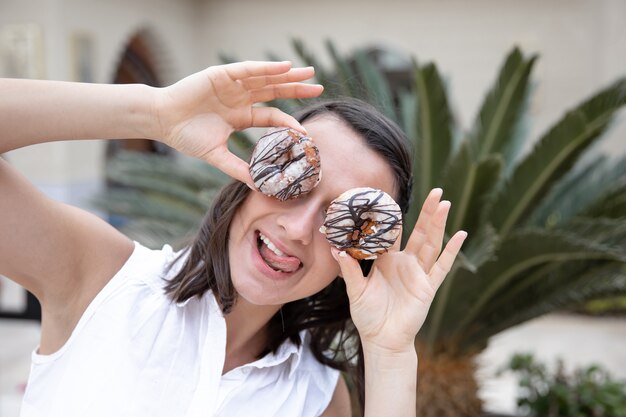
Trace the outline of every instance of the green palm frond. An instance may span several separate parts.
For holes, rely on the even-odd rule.
[[[336,78],[332,76],[318,60],[316,59],[315,54],[311,53],[305,46],[303,41],[299,39],[292,39],[292,45],[293,49],[296,54],[303,63],[308,66],[313,66],[315,69],[315,76],[318,82],[326,87],[337,87]]]
[[[94,205],[111,213],[130,217],[134,219],[153,219],[165,222],[172,222],[180,224],[184,227],[191,228],[197,226],[207,207],[199,208],[190,205],[188,202],[181,201],[165,194],[140,191],[136,189],[111,189],[106,192],[106,197],[97,197],[92,200]]]
[[[506,309],[494,309],[491,314],[481,318],[480,326],[475,326],[472,331],[467,333],[461,343],[460,349],[467,348],[482,344],[490,337],[504,330],[547,313],[567,309],[581,305],[587,301],[608,296],[626,296],[626,264],[615,262],[604,263],[584,269],[582,273],[575,273],[556,270],[546,275],[544,279],[545,285],[530,291],[525,291],[524,296],[509,299],[506,305]],[[571,278],[564,281],[563,276]]]
[[[415,138],[414,196],[414,201],[419,202],[423,201],[432,188],[442,185],[441,177],[451,153],[452,147],[452,118],[445,87],[435,64],[427,64],[420,67],[415,61],[414,68],[415,91],[417,102],[415,120],[416,132],[409,132],[409,137]]]
[[[606,129],[614,114],[626,101],[626,80],[621,80],[570,112],[542,137],[531,153],[518,165],[509,181],[503,186],[488,215],[500,234],[506,235],[517,225],[523,222],[533,207],[546,191],[571,168],[578,158]]]
[[[586,238],[595,242],[613,245],[622,245],[626,254],[626,221],[623,219],[619,219],[607,217],[577,217],[555,229],[560,230]]]
[[[462,228],[471,236],[479,228],[484,216],[484,208],[492,198],[501,176],[503,161],[500,154],[492,154],[478,161],[471,157],[470,144],[466,140],[453,159],[448,168],[443,179],[443,189],[445,193],[444,197],[452,202],[451,209],[448,220],[446,230],[449,235]]]
[[[361,77],[364,89],[367,95],[366,100],[377,107],[388,117],[393,120],[398,120],[395,110],[391,91],[387,81],[379,69],[372,64],[365,51],[360,50],[355,53],[355,61],[357,72]]]
[[[523,114],[529,88],[529,79],[535,60],[536,56],[525,59],[518,48],[514,48],[506,59],[495,84],[486,96],[476,119],[469,137],[473,157],[479,161],[493,153],[502,155],[506,168],[511,164],[517,145],[516,141],[511,139],[515,137],[514,132]]]
[[[613,180],[606,178],[608,170],[607,165],[608,158],[604,155],[598,155],[589,161],[579,164],[554,185],[550,191],[542,198],[529,216],[527,224],[531,226],[542,227],[553,227],[564,223],[596,201],[599,195],[603,193]]]
[[[496,298],[497,294],[526,272],[536,267],[552,262],[559,262],[589,260],[600,260],[620,262],[626,262],[626,252],[583,239],[578,236],[562,232],[532,229],[518,231],[503,240],[493,259],[485,263],[474,275],[473,279],[456,278],[457,284],[463,281],[470,282],[472,286],[471,293],[475,295],[468,306],[462,311],[462,315],[452,327],[456,328],[456,333],[461,333],[474,322],[481,313],[487,308],[490,301]],[[467,298],[467,293],[457,293],[460,299]]]
[[[339,94],[351,97],[363,97],[365,94],[361,81],[358,79],[357,74],[354,68],[344,56],[340,55],[332,41],[328,40],[326,42],[326,48],[333,61],[338,80]]]
[[[615,218],[626,219],[626,175],[625,177],[620,178],[610,185],[604,194],[600,195],[597,200],[581,213],[582,215],[592,217],[598,217],[602,216]]]

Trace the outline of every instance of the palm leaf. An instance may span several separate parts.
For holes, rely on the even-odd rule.
[[[413,195],[414,201],[420,202],[424,200],[432,188],[442,185],[441,178],[452,148],[452,118],[444,85],[435,64],[428,64],[422,67],[414,63],[415,88],[418,101],[416,119],[416,129],[414,133],[408,135],[416,139],[414,176],[415,186]]]
[[[475,287],[471,292],[478,295],[477,299],[473,300],[456,325],[457,333],[461,331],[472,322],[488,307],[488,303],[496,297],[497,293],[511,283],[515,277],[538,266],[551,262],[563,262],[571,260],[606,260],[626,262],[626,253],[622,251],[584,240],[577,236],[561,232],[553,231],[549,232],[539,229],[529,229],[516,232],[503,241],[493,260],[486,263],[475,273],[477,279],[471,280]],[[464,281],[457,278],[457,282]],[[462,296],[467,298],[467,293]]]
[[[122,180],[121,177],[137,177],[158,178],[165,180],[170,180],[178,186],[197,188],[195,189],[220,187],[230,180],[228,176],[205,162],[180,155],[180,160],[161,155],[147,154],[130,151],[120,151],[112,160],[107,163],[108,176],[114,176],[119,180],[129,182],[132,178]]]
[[[179,201],[163,194],[144,192],[133,189],[112,189],[107,191],[106,197],[97,197],[93,199],[93,203],[99,208],[106,210],[111,213],[134,219],[151,219],[166,222],[180,223],[183,227],[191,228],[197,226],[200,220],[208,207],[201,209],[195,208],[185,202]]]
[[[626,102],[626,80],[622,80],[592,98],[568,114],[542,138],[532,151],[515,170],[510,180],[502,189],[491,209],[489,217],[500,234],[505,235],[516,225],[523,221],[533,206],[553,183],[564,175],[573,165],[579,157],[607,127],[617,109]]]
[[[477,230],[480,224],[485,206],[494,193],[495,188],[498,183],[503,163],[499,154],[491,155],[477,162],[471,157],[470,144],[465,141],[447,168],[443,181],[443,188],[445,192],[445,197],[452,203],[446,229],[449,235],[462,228],[471,235]]]
[[[379,109],[388,117],[393,120],[399,120],[394,108],[392,94],[388,82],[381,72],[372,62],[365,51],[361,50],[355,53],[355,60],[356,68],[361,78],[364,89],[367,95],[367,101],[373,104]]]
[[[587,162],[572,170],[553,186],[549,193],[543,198],[529,216],[528,226],[547,227],[558,226],[582,211],[597,200],[598,196],[603,193],[612,180],[605,180],[606,174],[607,157],[603,154]]]
[[[525,60],[518,48],[514,48],[509,54],[499,74],[497,81],[485,98],[469,138],[475,158],[480,161],[488,155],[495,153],[502,154],[506,167],[512,162],[513,152],[516,148],[516,141],[511,140],[522,115],[529,89],[529,77],[537,56]]]
[[[363,97],[365,92],[356,74],[354,69],[346,59],[338,53],[333,42],[326,40],[326,48],[333,61],[335,70],[337,75],[339,88],[342,95],[353,97]]]
[[[621,218],[626,218],[626,175],[610,185],[603,195],[599,196],[596,201],[583,211],[581,214],[585,216],[592,217],[600,216],[604,217]]]
[[[626,295],[626,266],[622,263],[612,262],[610,263],[603,263],[588,269],[583,274],[568,274],[564,280],[562,273],[554,272],[556,276],[562,278],[554,281],[549,287],[544,286],[531,292],[527,292],[522,296],[512,299],[506,304],[507,308],[493,311],[491,315],[481,318],[481,326],[466,334],[460,342],[462,349],[471,349],[478,345],[483,345],[487,339],[503,330],[548,313],[581,305],[588,301],[602,297],[621,295]],[[550,277],[545,279],[550,282]]]
[[[318,82],[323,85],[328,89],[336,85],[334,77],[328,72],[325,69],[316,58],[314,54],[307,50],[303,42],[299,39],[292,39],[292,46],[298,57],[308,66],[313,66],[315,69],[315,76]]]

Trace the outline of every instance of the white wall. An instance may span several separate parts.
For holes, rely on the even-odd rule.
[[[562,116],[564,112],[601,87],[626,73],[626,2],[622,0],[417,0],[369,0],[353,1],[319,0],[315,2],[232,0],[228,1],[212,0],[203,4],[201,35],[204,40],[201,52],[208,63],[219,63],[217,51],[223,51],[243,59],[265,59],[267,51],[273,51],[288,59],[296,59],[288,40],[294,36],[300,38],[323,59],[327,57],[323,45],[325,39],[332,39],[343,53],[367,45],[382,45],[412,54],[422,62],[435,61],[449,83],[452,100],[461,126],[469,127],[483,98],[506,54],[516,44],[528,54],[537,52],[541,57],[535,66],[534,75],[538,87],[531,104],[532,124],[530,134],[535,137]],[[626,151],[626,119],[622,118],[621,127],[610,135],[610,149],[622,153]]]

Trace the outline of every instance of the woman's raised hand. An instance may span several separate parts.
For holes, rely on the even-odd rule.
[[[315,97],[321,94],[324,88],[320,85],[302,83],[315,75],[313,67],[299,68],[292,68],[290,62],[258,62],[250,61],[210,67],[187,77],[168,87],[158,90],[154,102],[154,109],[158,123],[158,136],[161,141],[183,153],[202,159],[234,178],[246,183],[252,185],[247,163],[243,161],[230,152],[227,147],[227,140],[231,132],[251,127],[287,126],[305,133],[304,128],[292,117],[276,108],[253,105],[277,99],[297,99]]]
[[[450,206],[449,201],[441,201],[442,189],[433,189],[427,197],[413,231],[404,250],[400,251],[400,238],[389,252],[382,255],[374,262],[368,278],[363,276],[359,263],[349,256],[342,256],[337,249],[332,249],[334,258],[338,261],[346,284],[352,319],[360,335],[363,345],[390,353],[404,352],[414,348],[414,339],[425,320],[430,306],[437,290],[449,271],[467,235],[465,231],[459,231],[449,240],[444,250],[442,248],[445,226]]]

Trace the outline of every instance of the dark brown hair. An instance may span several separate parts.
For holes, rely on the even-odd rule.
[[[311,334],[310,348],[320,362],[348,373],[358,393],[361,411],[364,403],[362,348],[358,334],[350,318],[349,304],[343,279],[337,277],[331,284],[312,296],[287,303],[268,323],[268,344],[261,355],[275,351],[287,338],[297,345],[301,343],[299,332],[307,328]],[[173,300],[180,303],[194,296],[200,297],[211,289],[226,315],[236,301],[237,294],[230,277],[228,243],[231,220],[251,190],[241,182],[231,182],[216,197],[189,249],[180,255],[186,257],[179,272],[167,283],[166,290]],[[355,99],[340,99],[320,102],[300,111],[295,116],[301,123],[319,116],[333,116],[347,124],[362,138],[366,146],[385,158],[395,178],[396,200],[405,214],[408,209],[412,183],[411,155],[406,137],[399,127],[369,104]],[[365,274],[369,269],[371,263],[363,261],[362,266]]]

